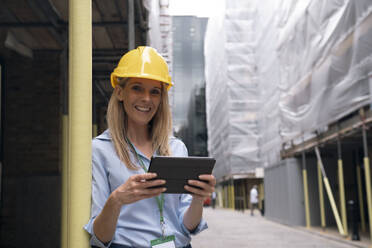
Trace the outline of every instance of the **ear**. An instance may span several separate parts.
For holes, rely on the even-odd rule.
[[[117,85],[114,90],[115,95],[119,101],[124,101],[124,89],[118,85]]]

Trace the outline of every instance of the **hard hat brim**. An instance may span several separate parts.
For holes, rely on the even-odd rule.
[[[154,80],[159,81],[165,84],[168,91],[173,85],[172,81],[171,83],[171,78],[169,75],[166,81],[163,80],[163,78],[152,75],[140,74],[142,75],[134,74],[121,74],[114,72],[112,73],[111,74],[111,84],[114,89],[118,83],[119,83],[118,78],[141,78],[150,79]]]

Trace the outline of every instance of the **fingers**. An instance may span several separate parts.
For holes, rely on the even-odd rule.
[[[160,195],[162,193],[166,191],[166,188],[164,187],[160,188],[148,189],[146,189],[142,191],[141,196],[144,200],[144,198],[149,198]]]
[[[139,182],[145,180],[149,180],[157,177],[157,174],[155,173],[147,173],[143,174],[137,174],[130,177],[133,181]]]
[[[216,184],[216,178],[212,175],[206,174],[202,174],[204,175],[200,175],[199,178],[201,180],[208,181],[208,184],[214,187]]]
[[[213,191],[214,191],[214,187],[204,182],[197,180],[189,180],[188,183],[189,185],[185,185],[185,190],[186,189],[191,192],[194,193],[205,196],[210,196]],[[186,186],[188,187],[187,189]]]
[[[134,182],[133,186],[137,188],[144,189],[146,188],[160,186],[165,184],[167,182],[164,180],[159,179],[155,180],[153,179],[157,177],[156,173],[147,173],[145,174],[141,174],[132,176],[132,179]]]
[[[215,188],[214,187],[216,184],[216,180],[214,176],[212,175],[200,175],[199,178],[201,180],[189,180],[188,183],[190,185],[185,185],[185,189],[192,193],[197,195],[206,197],[211,196],[212,192],[214,192]],[[202,180],[204,181],[199,181]]]

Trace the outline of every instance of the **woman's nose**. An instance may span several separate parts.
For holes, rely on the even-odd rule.
[[[143,101],[150,101],[151,97],[150,99],[150,92],[146,91],[144,91],[142,98]]]

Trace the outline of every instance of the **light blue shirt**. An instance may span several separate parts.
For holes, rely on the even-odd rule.
[[[135,154],[130,153],[131,159],[140,169],[138,170],[129,170],[117,155],[112,142],[109,131],[107,130],[92,141],[92,200],[91,217],[88,223],[84,226],[85,230],[92,235],[91,244],[100,247],[108,247],[111,243],[106,246],[98,240],[93,231],[93,222],[104,206],[110,194],[118,187],[127,181],[130,176],[145,173],[138,162],[135,158]],[[116,227],[115,233],[111,242],[128,246],[142,248],[146,248],[150,247],[150,241],[161,237],[160,215],[157,203],[155,198],[149,198],[130,204],[122,206]],[[175,241],[176,247],[182,247],[188,245],[191,240],[190,233],[183,223],[183,217],[191,202],[192,198],[190,194],[164,194],[164,207],[165,235],[175,235]],[[179,157],[188,157],[187,149],[183,142],[171,136],[170,141],[170,147],[172,156]],[[192,234],[196,234],[208,227],[203,218]],[[147,169],[150,161],[141,151],[134,147]]]

